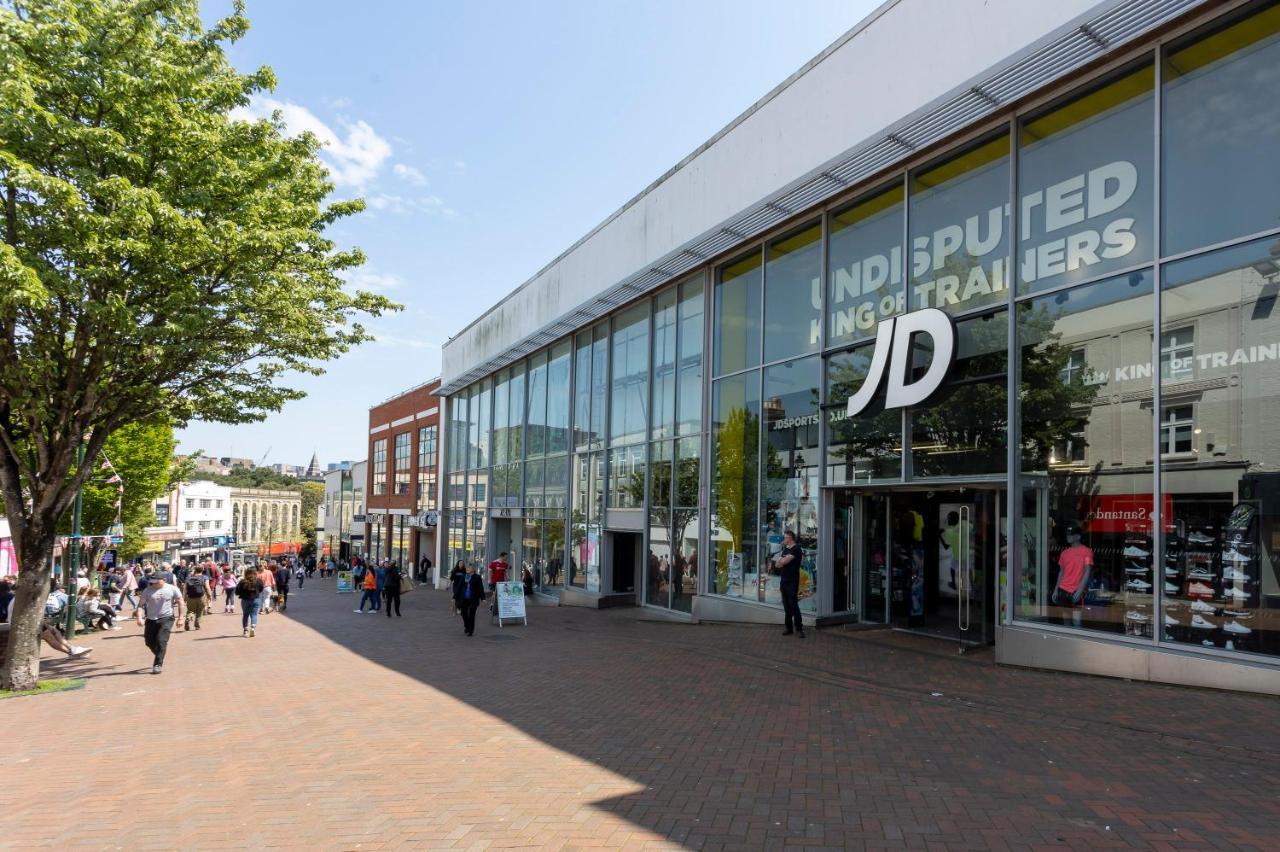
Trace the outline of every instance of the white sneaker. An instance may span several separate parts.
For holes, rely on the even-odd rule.
[[[358,610],[353,610],[353,612],[363,614],[363,610],[357,609]]]
[[[1224,552],[1221,559],[1225,562],[1242,563],[1247,563],[1251,561],[1251,557],[1242,554],[1233,548]]]
[[[1152,589],[1152,584],[1139,579],[1129,580],[1125,587],[1132,591],[1144,592],[1148,592]]]
[[[1212,597],[1213,591],[1211,587],[1203,583],[1197,582],[1189,583],[1187,590],[1187,594],[1191,596],[1201,596]]]
[[[1236,621],[1232,621],[1223,627],[1224,631],[1230,633],[1240,635],[1246,635],[1252,633],[1252,629]]]
[[[1128,564],[1124,569],[1127,574],[1133,574],[1140,575],[1145,574],[1148,570],[1146,566]]]
[[[1223,595],[1231,597],[1235,599],[1243,600],[1248,598],[1248,593],[1241,589],[1233,587],[1232,588],[1224,589]]]
[[[92,647],[78,646],[73,645],[68,655],[70,657],[80,657],[91,653]]]
[[[1165,587],[1165,594],[1170,596],[1179,594],[1179,589],[1178,585],[1171,583],[1166,582]]]
[[[1217,628],[1217,625],[1204,619],[1201,615],[1197,614],[1191,618],[1191,625],[1193,628],[1210,630]]]
[[[1251,578],[1247,574],[1234,567],[1228,567],[1223,574],[1223,579],[1227,581],[1247,581]]]
[[[1192,602],[1190,607],[1193,612],[1206,613],[1210,613],[1214,612],[1216,608],[1202,600],[1198,599]]]
[[[1131,611],[1127,612],[1125,616],[1126,620],[1141,623],[1145,623],[1150,621],[1150,617],[1144,613],[1132,609]]]
[[[1165,573],[1166,577],[1172,577],[1176,578],[1179,573],[1178,569],[1171,567],[1165,567]]]
[[[1149,551],[1131,545],[1125,548],[1122,555],[1128,558],[1144,558],[1150,556]]]
[[[1204,567],[1197,567],[1190,570],[1187,575],[1189,579],[1196,580],[1213,580],[1213,573]]]
[[[1196,544],[1211,544],[1214,539],[1198,531],[1190,533],[1187,537],[1187,541]]]
[[[1164,617],[1164,622],[1166,627],[1177,627],[1182,626],[1182,623],[1172,616],[1166,613]]]

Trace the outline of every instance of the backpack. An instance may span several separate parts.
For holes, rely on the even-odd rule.
[[[196,598],[203,597],[205,589],[202,575],[193,575],[188,577],[185,583],[186,593],[187,597]]]
[[[46,617],[57,617],[66,611],[67,598],[63,596],[57,596],[51,594],[46,598],[45,609],[45,613]]]

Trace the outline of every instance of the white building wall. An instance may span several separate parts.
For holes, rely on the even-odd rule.
[[[231,488],[208,481],[183,482],[178,486],[177,513],[176,521],[172,523],[186,538],[224,535],[232,535]]]
[[[599,294],[714,229],[738,213],[773,194],[1085,13],[1115,5],[1114,0],[1055,0],[1051,3],[1013,0],[890,0],[825,52],[492,309],[444,345],[442,378],[445,383],[546,327]]]

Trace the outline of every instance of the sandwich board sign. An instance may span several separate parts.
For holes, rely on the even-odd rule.
[[[507,619],[521,619],[527,627],[527,615],[523,581],[504,581],[497,584],[497,615],[499,627]]]

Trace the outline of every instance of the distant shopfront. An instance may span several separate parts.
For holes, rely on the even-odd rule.
[[[818,623],[869,622],[939,635],[969,650],[991,645],[1005,662],[1280,692],[1280,414],[1280,159],[1280,106],[1273,89],[1280,58],[1280,6],[1255,3],[1110,58],[1105,67],[956,136],[959,141],[907,160],[606,316],[450,394],[447,408],[443,524],[449,561],[486,562],[503,549],[531,574],[538,590],[570,603],[634,602],[702,619],[777,620],[781,594],[771,562],[789,529],[802,546],[801,608]],[[945,315],[934,334],[895,333],[934,313]]]

